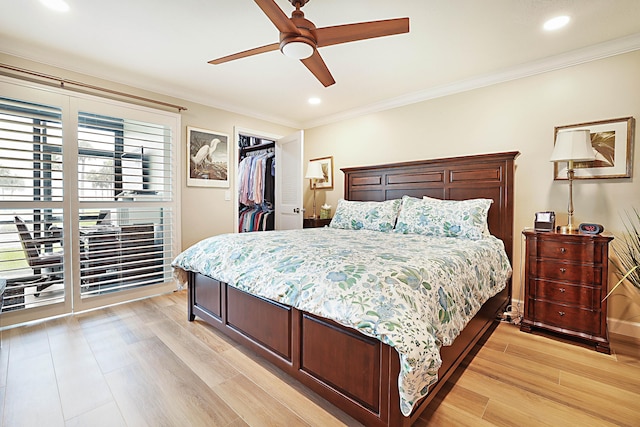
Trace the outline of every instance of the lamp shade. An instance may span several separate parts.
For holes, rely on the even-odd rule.
[[[324,178],[324,174],[323,172],[321,163],[316,161],[317,162],[311,162],[311,160],[308,164],[306,173],[305,178],[308,179],[322,179]]]
[[[565,130],[557,133],[555,146],[551,156],[550,161],[554,162],[573,161],[586,161],[595,160],[595,154],[591,142],[589,130]]]

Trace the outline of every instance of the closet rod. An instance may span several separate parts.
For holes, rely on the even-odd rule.
[[[275,147],[275,142],[272,141],[272,142],[253,145],[245,147],[240,147],[241,151],[245,152],[245,153],[253,151],[271,148]]]
[[[93,90],[130,98],[146,102],[162,105],[167,107],[176,108],[180,112],[188,109],[185,107],[160,101],[139,96],[123,92],[113,90],[85,83],[66,79],[26,69],[5,64],[0,64],[0,68],[2,68],[21,73],[41,78],[57,81],[62,89],[70,89],[64,85],[71,85]]]

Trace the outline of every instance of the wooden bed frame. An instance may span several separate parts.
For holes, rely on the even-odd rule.
[[[400,366],[398,353],[389,346],[331,321],[276,302],[250,295],[209,277],[190,272],[189,277],[188,317],[191,322],[197,316],[274,364],[330,402],[367,426],[408,426],[415,422],[439,390],[478,341],[492,332],[497,323],[496,318],[511,300],[511,281],[505,290],[488,301],[452,345],[441,349],[443,364],[439,371],[439,381],[431,387],[429,394],[417,405],[410,417],[404,417],[400,411],[397,382]],[[400,198],[405,194],[416,197],[427,196],[444,199],[490,198],[494,200],[489,212],[488,221],[491,233],[504,241],[507,253],[511,260],[513,241],[514,161],[519,152],[500,153],[342,169],[345,175],[344,197],[348,200],[379,201]]]

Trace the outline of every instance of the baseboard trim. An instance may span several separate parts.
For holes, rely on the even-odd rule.
[[[614,334],[630,337],[636,340],[640,340],[640,323],[636,322],[632,322],[623,320],[608,318],[608,327],[609,333]]]

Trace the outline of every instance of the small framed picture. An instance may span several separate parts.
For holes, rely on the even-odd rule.
[[[333,189],[333,156],[328,156],[330,157],[325,157],[313,159],[310,160],[310,162],[320,162],[323,173],[324,177],[325,178],[317,180],[316,185],[316,189]]]
[[[574,162],[574,179],[632,178],[634,134],[635,125],[633,116],[622,118],[555,127],[554,142],[559,130],[589,130],[592,146],[596,157],[594,161]],[[567,165],[560,166],[554,162],[554,180],[567,180]]]
[[[220,132],[201,129],[193,127],[187,127],[187,185],[189,186],[229,188],[229,139],[228,135]]]

